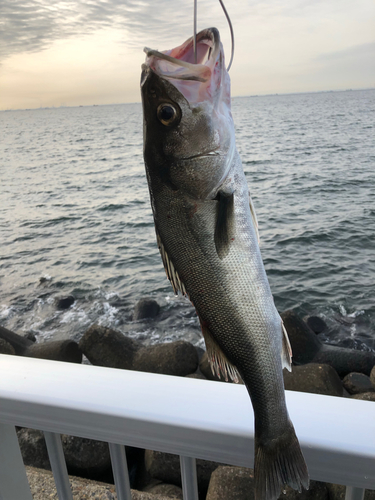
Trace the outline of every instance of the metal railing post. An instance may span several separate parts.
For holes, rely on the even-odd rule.
[[[125,446],[112,443],[109,443],[109,446],[113,472],[115,483],[117,496],[118,500],[131,500],[131,493],[129,476],[125,451]]]
[[[352,486],[348,486],[347,485],[346,490],[345,500],[364,500],[365,489],[353,487]]]
[[[66,464],[62,446],[60,434],[44,431],[45,438],[50,462],[55,482],[59,500],[73,500]]]
[[[32,500],[32,497],[22,457],[15,428],[13,425],[5,424],[0,423],[0,500]]]
[[[198,500],[198,490],[197,479],[196,462],[195,458],[180,456],[181,473],[183,494],[183,500]]]

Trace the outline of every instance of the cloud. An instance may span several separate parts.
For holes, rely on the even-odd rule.
[[[186,3],[180,0],[173,3],[162,0],[46,0],[8,0],[0,3],[0,60],[21,52],[36,52],[47,48],[56,40],[85,36],[104,28],[113,28],[122,29],[128,33],[127,44],[139,46],[145,44],[145,36],[149,35],[155,42],[174,38],[177,34],[179,41],[182,34],[190,36],[192,31],[193,2]],[[214,5],[217,11],[217,2],[209,1],[204,10],[206,11]]]

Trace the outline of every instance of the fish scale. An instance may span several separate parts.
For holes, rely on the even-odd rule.
[[[254,475],[256,500],[276,500],[284,483],[298,490],[309,485],[307,468],[286,407],[282,371],[283,366],[290,367],[290,345],[274,303],[259,249],[256,218],[239,156],[235,149],[234,128],[230,110],[230,87],[218,31],[213,28],[196,35],[201,55],[206,48],[210,55],[204,65],[189,63],[189,57],[194,58],[191,40],[164,56],[161,52],[146,50],[147,56],[142,75],[141,84],[144,115],[144,157],[158,244],[167,274],[172,283],[175,293],[179,290],[190,299],[195,307],[200,320],[209,358],[213,371],[227,379],[244,382],[251,398],[255,417],[255,444]],[[184,58],[182,69],[179,60],[171,57],[172,52]],[[210,81],[205,81],[202,75],[210,75]],[[168,62],[167,71],[160,61]]]

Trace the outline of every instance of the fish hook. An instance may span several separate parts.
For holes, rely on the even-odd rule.
[[[233,61],[234,55],[234,32],[232,24],[228,13],[223,2],[223,0],[219,0],[221,6],[228,22],[231,36],[231,56],[229,64],[226,70],[229,72]],[[197,46],[196,42],[197,30],[197,0],[194,0],[194,16],[193,39],[193,45],[195,65],[197,62]]]

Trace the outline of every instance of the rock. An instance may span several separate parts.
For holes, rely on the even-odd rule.
[[[120,332],[101,326],[93,325],[86,331],[79,344],[83,352],[92,364],[101,366],[163,374],[181,376],[185,376],[196,371],[198,364],[198,355],[194,346],[186,341],[179,341],[151,346],[143,346],[141,343],[127,337]]]
[[[241,467],[225,466],[219,466],[212,474],[206,498],[206,500],[254,500],[254,485],[253,470]],[[309,490],[304,490],[300,493],[287,486],[284,494],[280,490],[280,500],[329,500],[328,490],[324,482],[311,481]]]
[[[356,394],[351,397],[353,399],[355,399],[367,401],[375,401],[375,392],[373,391],[369,392],[368,392]]]
[[[306,320],[307,325],[315,334],[319,334],[327,330],[328,328],[327,324],[325,323],[323,319],[317,316],[308,316]]]
[[[38,430],[22,428],[17,430],[17,434],[20,448],[23,459],[25,465],[36,467],[42,469],[51,469],[47,449],[43,432]]]
[[[375,387],[375,364],[370,373],[370,379],[374,387]]]
[[[5,340],[1,338],[0,339],[0,354],[16,355],[14,354],[16,354],[15,350],[11,344]]]
[[[240,467],[220,466],[212,473],[207,493],[206,500],[254,500],[254,480],[253,471],[254,470]]]
[[[58,309],[63,310],[67,309],[73,305],[75,301],[75,297],[72,295],[68,295],[70,296],[64,296],[56,297],[55,300],[55,304]]]
[[[333,484],[329,483],[326,483],[328,491],[329,491],[329,499],[332,500],[345,500],[346,488],[346,486]],[[364,500],[375,500],[375,490],[365,490]]]
[[[72,494],[74,500],[117,500],[117,497],[114,485],[85,479],[72,476],[69,476],[69,481],[71,486]],[[30,467],[26,467],[26,471],[32,495],[33,500],[37,500],[58,499],[55,484],[52,472]],[[132,500],[170,500],[170,498],[149,493],[131,490],[131,494]]]
[[[291,373],[285,370],[283,370],[285,389],[295,391],[296,391],[335,396],[343,396],[343,389],[341,381],[338,375],[330,365],[312,363],[301,366],[293,366]]]
[[[356,394],[368,392],[375,391],[375,387],[371,383],[370,377],[361,373],[354,373],[352,372],[345,376],[342,382],[345,389],[351,394]]]
[[[132,369],[134,355],[141,345],[141,344],[127,337],[120,332],[109,328],[97,325],[92,325],[84,334],[79,343],[79,347],[92,364],[94,365],[125,369]]]
[[[168,484],[173,484],[181,487],[181,479],[180,460],[178,455],[176,455],[150,450],[146,450],[145,455],[145,463],[146,469],[150,476]],[[196,460],[197,468],[198,487],[200,492],[204,492],[207,490],[212,472],[221,464],[214,462],[198,459]]]
[[[77,343],[72,340],[59,341],[54,341],[39,343],[32,343],[23,354],[24,356],[37,358],[76,363],[82,363],[82,353]]]
[[[161,495],[168,498],[179,500],[183,500],[183,495],[182,490],[179,486],[164,483],[160,483],[143,490],[154,495]]]
[[[362,351],[323,344],[312,330],[302,320],[294,311],[286,311],[280,315],[284,322],[290,340],[293,353],[293,364],[301,365],[312,362],[322,364],[327,364],[333,367],[340,376],[344,376],[351,372],[359,372],[368,375],[375,364],[375,353],[371,352]]]
[[[106,475],[111,469],[111,461],[108,443],[74,436],[62,435],[61,437],[66,463],[70,474],[88,478],[97,479]]]
[[[160,306],[154,299],[144,298],[138,301],[135,306],[132,319],[134,320],[132,321],[153,318],[158,315],[160,311]]]
[[[132,369],[140,371],[170,375],[181,376],[185,376],[195,372],[198,366],[198,354],[194,346],[188,342],[184,341],[176,341],[170,343],[154,345],[147,347],[143,347],[135,354],[133,362]]]

